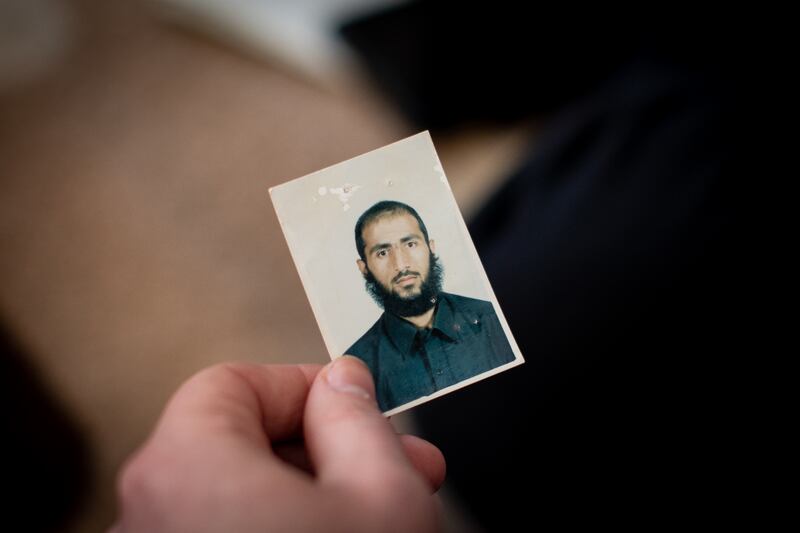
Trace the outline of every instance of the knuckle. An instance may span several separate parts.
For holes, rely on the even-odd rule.
[[[170,482],[165,473],[165,469],[156,468],[146,456],[139,454],[121,469],[117,479],[117,491],[123,508],[138,507],[145,506],[149,507],[167,500],[170,493],[169,486]]]
[[[117,478],[117,491],[123,503],[136,501],[142,494],[146,492],[147,484],[147,475],[141,464],[140,458],[134,458],[125,465],[120,471]]]

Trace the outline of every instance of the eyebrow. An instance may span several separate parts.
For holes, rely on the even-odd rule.
[[[369,253],[370,254],[380,250],[386,249],[391,247],[391,243],[379,243],[370,248]],[[421,236],[417,234],[409,234],[398,241],[402,244],[414,240],[421,240]]]

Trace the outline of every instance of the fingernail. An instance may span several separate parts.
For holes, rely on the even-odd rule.
[[[340,356],[327,366],[326,379],[329,385],[335,390],[368,399],[372,399],[374,388],[371,375],[367,366],[360,359],[350,356]]]

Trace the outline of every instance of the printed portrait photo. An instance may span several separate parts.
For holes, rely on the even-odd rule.
[[[378,404],[386,415],[394,414],[505,370],[524,362],[483,269],[427,131],[374,151],[270,189],[275,209],[326,345],[332,358],[347,354],[360,358],[368,365],[374,377]]]

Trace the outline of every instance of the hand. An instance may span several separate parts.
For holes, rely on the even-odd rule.
[[[398,436],[377,407],[372,379],[366,366],[354,357],[341,357],[320,370],[319,366],[278,366],[232,363],[215,366],[198,373],[179,389],[168,404],[152,436],[124,467],[119,478],[120,517],[112,532],[202,532],[327,531],[358,532],[401,531],[425,532],[439,530],[439,503],[434,493],[444,478],[445,462],[439,450],[427,441],[409,436]]]

